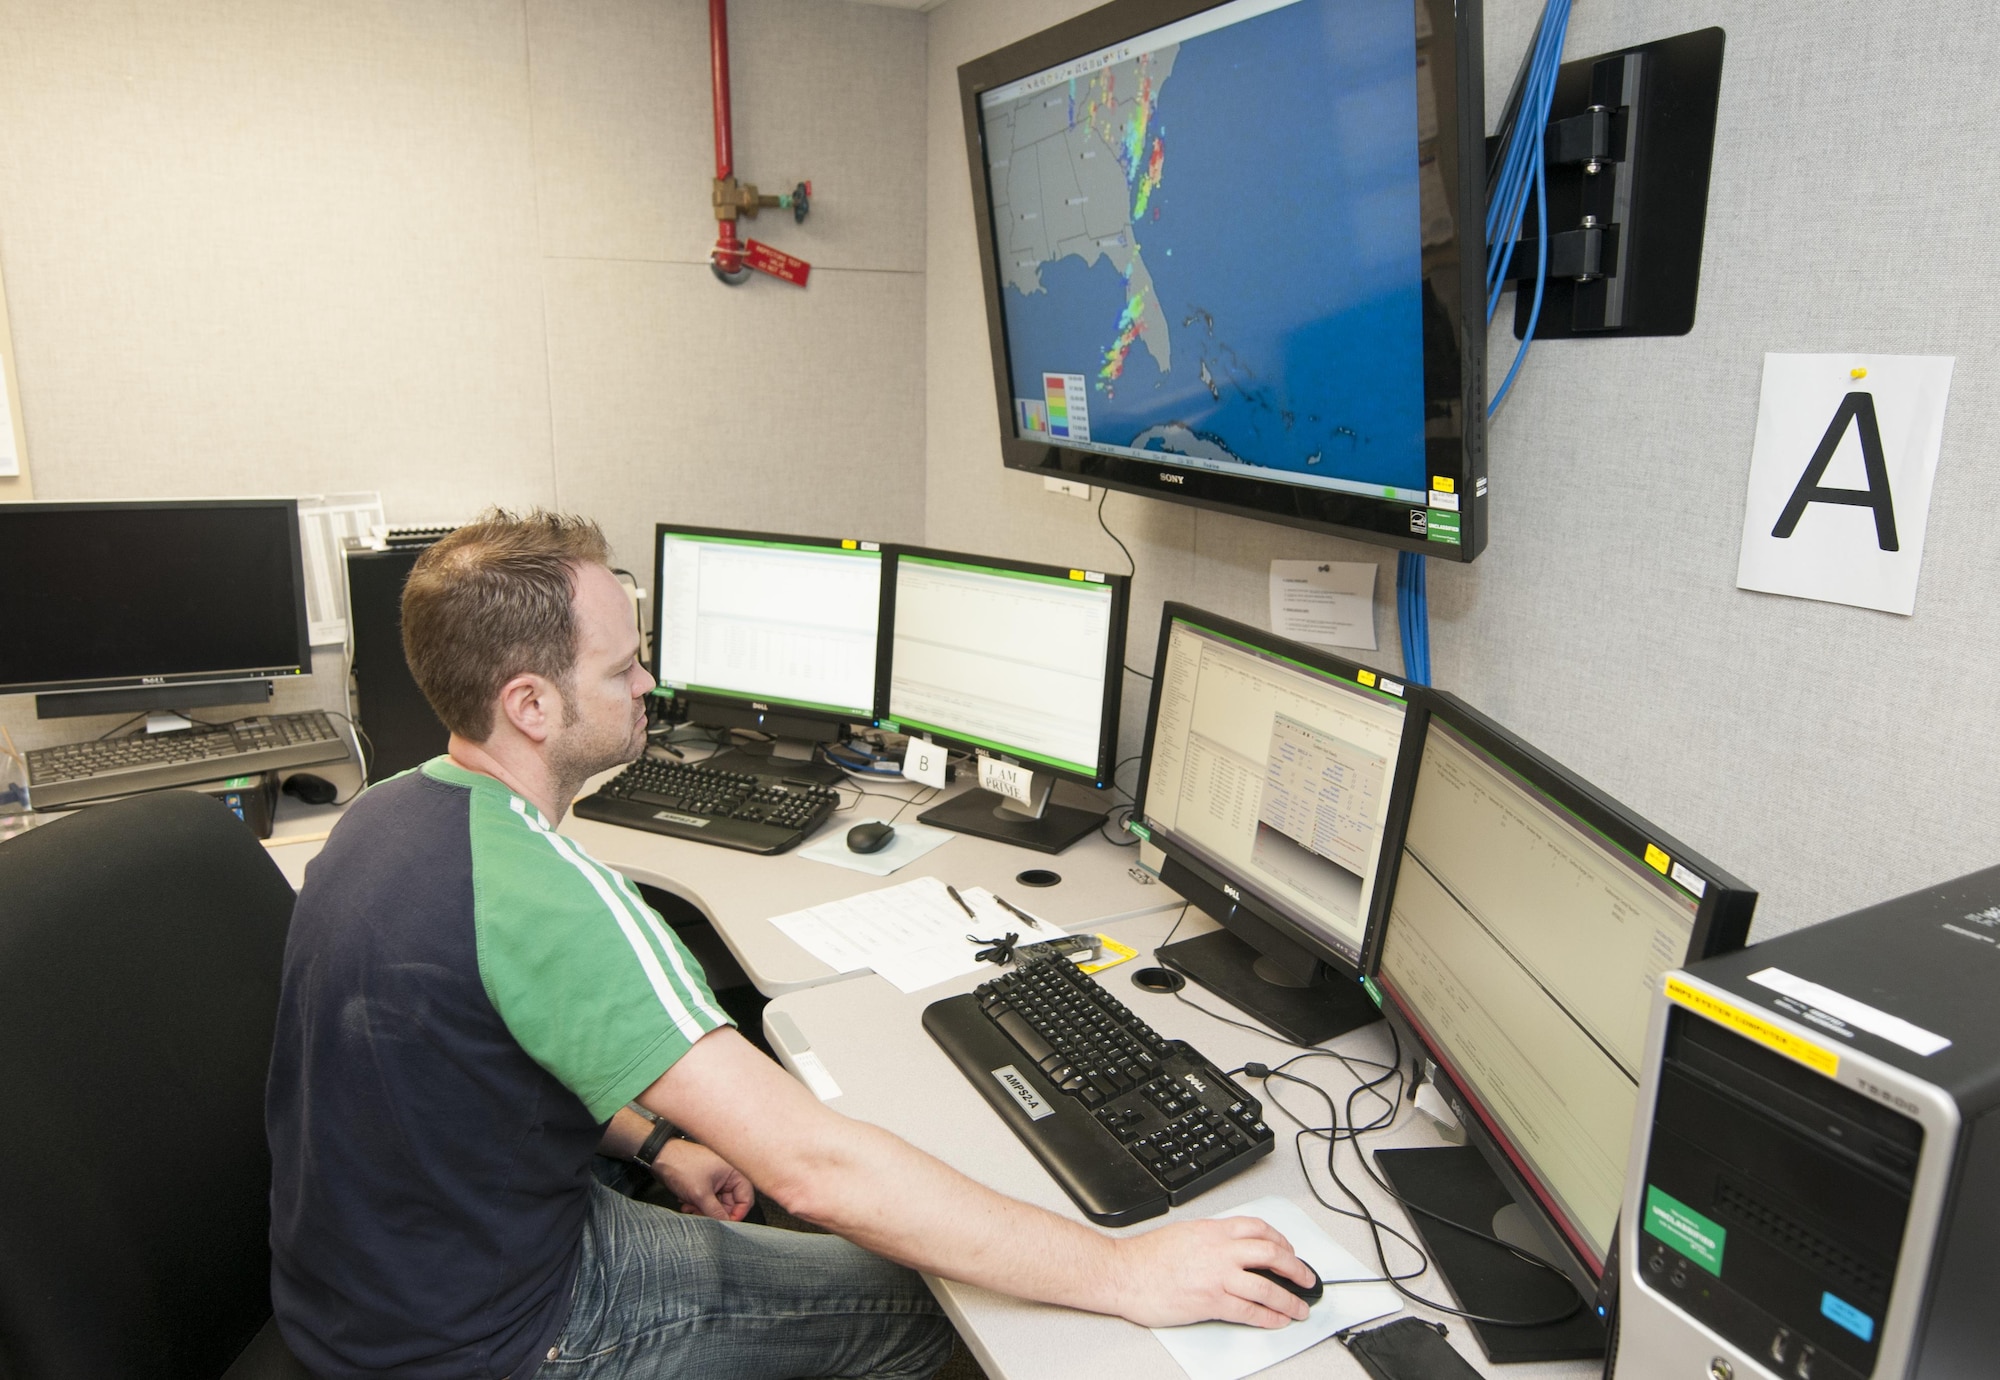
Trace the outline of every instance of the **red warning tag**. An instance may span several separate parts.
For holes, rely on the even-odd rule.
[[[748,266],[797,286],[806,287],[811,264],[750,238],[746,241],[743,259]]]

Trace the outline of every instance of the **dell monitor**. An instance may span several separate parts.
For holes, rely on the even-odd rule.
[[[891,554],[893,597],[890,644],[881,698],[887,713],[882,726],[975,754],[991,771],[1016,783],[1014,795],[977,788],[918,816],[924,822],[1045,852],[1058,853],[1103,823],[1105,812],[1052,802],[1052,787],[1059,778],[1103,790],[1112,785],[1126,628],[1128,577],[964,554],[897,548]]]
[[[1756,896],[1735,879],[1448,694],[1426,692],[1412,716],[1413,773],[1398,859],[1388,873],[1374,978],[1393,1026],[1415,1045],[1469,1144],[1440,1150],[1384,1150],[1375,1157],[1402,1197],[1437,1215],[1411,1218],[1462,1307],[1491,1318],[1548,1318],[1598,1293],[1613,1245],[1625,1178],[1651,1001],[1669,969],[1743,946]],[[1604,1331],[1593,1306],[1556,1325],[1523,1329],[1474,1326],[1493,1361],[1589,1356],[1602,1352]],[[1557,1267],[1568,1281],[1442,1223],[1441,1218],[1496,1235]]]
[[[1003,461],[1010,466],[1468,562],[1485,545],[1484,113],[1479,5],[1438,0],[1115,0],[959,69]]]
[[[843,739],[853,722],[873,722],[886,592],[881,548],[876,542],[720,530],[662,523],[656,529],[653,644],[658,692],[678,697],[691,720],[710,726],[759,730],[769,739],[707,759],[719,768],[829,782],[841,779],[839,768],[813,761],[814,745]]]
[[[275,680],[310,675],[311,661],[298,513],[294,498],[182,501],[0,504],[0,693],[34,693],[40,718],[164,711],[269,701]],[[184,720],[162,720],[153,727],[186,727]]]
[[[1402,682],[1308,646],[1171,602],[1164,608],[1133,829],[1164,852],[1163,880],[1218,921],[1223,929],[1164,947],[1161,960],[1298,1043],[1311,1045],[1378,1017],[1359,980],[1367,949],[1406,715]]]

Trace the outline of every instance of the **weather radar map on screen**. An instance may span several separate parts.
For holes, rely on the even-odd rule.
[[[1083,449],[1421,502],[1425,480],[1421,245],[1452,233],[1426,223],[1419,186],[1419,66],[1410,0],[1237,0],[979,95],[1017,435]]]

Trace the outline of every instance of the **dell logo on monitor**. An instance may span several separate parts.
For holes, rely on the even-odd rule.
[[[1241,898],[1240,892],[1233,885],[1225,884],[1222,887],[1223,892],[1233,900],[1240,902]]]
[[[1161,472],[1159,477],[1162,482],[1177,485],[1185,484],[1183,476],[1165,472]]]

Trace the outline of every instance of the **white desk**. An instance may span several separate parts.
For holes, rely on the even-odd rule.
[[[1049,855],[962,834],[885,878],[802,858],[796,851],[767,857],[570,817],[560,828],[594,856],[632,879],[681,895],[707,917],[756,987],[768,997],[834,982],[841,976],[767,923],[770,917],[929,875],[961,887],[982,886],[1068,929],[1178,906],[1180,898],[1160,885],[1130,876],[1138,849],[1114,846],[1095,832],[1059,855]],[[813,838],[844,835],[851,822],[895,813],[897,801],[865,797],[855,809],[835,815]],[[1014,878],[1030,867],[1059,872],[1063,881],[1050,888],[1026,888]],[[893,781],[870,789],[899,792],[910,785]],[[902,818],[912,820],[921,810],[913,805]]]
[[[964,887],[982,886],[1070,930],[1177,906],[1180,898],[1159,884],[1133,878],[1138,849],[1114,846],[1096,832],[1059,855],[1049,855],[962,834],[886,878],[801,858],[796,851],[768,857],[567,816],[560,832],[577,840],[592,856],[634,880],[677,894],[703,912],[759,991],[769,996],[830,983],[842,977],[768,923],[770,917],[927,875]],[[302,885],[305,868],[339,814],[337,807],[310,807],[286,799],[267,847],[295,889]],[[864,796],[856,808],[835,815],[813,838],[844,834],[851,821],[895,812],[897,801]],[[1028,868],[1046,868],[1062,875],[1059,885],[1028,889],[1014,882],[1017,874]],[[911,783],[891,781],[869,789],[901,794]],[[902,818],[913,819],[921,809],[913,806]]]
[[[930,1002],[976,985],[984,975],[968,976],[912,996],[871,974],[838,984],[787,993],[765,1011],[766,1034],[787,1064],[800,1051],[786,1043],[797,1031],[843,1090],[829,1105],[851,1116],[885,1127],[995,1189],[1082,1222],[1076,1207],[920,1027],[921,1012]],[[1121,1320],[1022,1301],[939,1278],[928,1280],[992,1380],[1157,1380],[1180,1371],[1149,1332]],[[1366,1226],[1319,1208],[1305,1188],[1292,1146],[1293,1125],[1252,1082],[1279,1141],[1271,1156],[1164,1218],[1124,1231],[1143,1231],[1166,1220],[1213,1215],[1267,1193],[1295,1200],[1366,1267],[1375,1261]],[[1295,1050],[1209,1018],[1170,996],[1142,993],[1127,980],[1141,959],[1099,974],[1127,1005],[1167,1036],[1185,1038],[1225,1069],[1253,1059],[1276,1065]],[[1481,1372],[1522,1380],[1576,1380],[1601,1374],[1599,1362],[1530,1363],[1489,1368],[1465,1324],[1406,1304],[1406,1308],[1450,1325],[1450,1340]],[[1335,1342],[1326,1342],[1262,1374],[1272,1377],[1363,1376],[1362,1367]],[[1428,1122],[1406,1106],[1391,1130],[1364,1138],[1364,1149],[1443,1144]],[[1165,936],[1173,911],[1095,927],[1146,953]],[[1371,1184],[1343,1146],[1340,1173],[1379,1217],[1407,1230],[1406,1216]],[[1381,1060],[1390,1051],[1385,1027],[1378,1023],[1330,1043],[1346,1051]],[[1338,1063],[1315,1059],[1304,1072],[1341,1096],[1350,1084]],[[1301,1088],[1279,1094],[1314,1124],[1324,1123],[1323,1103]],[[1450,1292],[1431,1273],[1411,1283],[1421,1293],[1448,1301]],[[1312,1176],[1329,1201],[1345,1202],[1325,1176],[1323,1148]],[[1214,927],[1192,911],[1180,937]],[[1210,994],[1190,988],[1189,996],[1218,1010],[1230,1009]],[[1361,1098],[1356,1111],[1372,1115]]]

